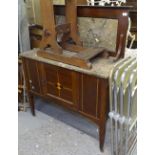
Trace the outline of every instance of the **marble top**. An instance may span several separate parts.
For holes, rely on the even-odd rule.
[[[112,58],[104,59],[106,58],[99,57],[92,61],[92,69],[85,69],[71,65],[56,61],[48,59],[38,56],[37,55],[37,50],[39,49],[33,49],[33,50],[21,53],[20,56],[23,57],[35,60],[57,66],[68,69],[82,73],[83,73],[96,76],[100,78],[109,78],[111,70],[112,70],[115,64],[115,63]],[[135,57],[136,55],[136,51],[128,50],[126,48],[126,54],[124,59],[126,59],[128,57]],[[122,61],[122,59],[118,60],[121,61]]]

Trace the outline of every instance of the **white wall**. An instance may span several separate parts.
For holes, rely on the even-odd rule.
[[[18,0],[18,28],[20,47],[21,52],[27,51],[30,50],[30,42],[29,35],[28,26],[28,22],[26,10],[26,6],[24,2],[24,0]]]

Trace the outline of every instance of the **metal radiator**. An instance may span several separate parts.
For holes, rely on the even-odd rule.
[[[111,131],[111,154],[114,155],[129,155],[133,154],[134,151],[136,146],[137,140],[137,63],[136,58],[132,58],[128,57],[128,58],[122,60],[115,65],[114,68],[111,73],[109,82],[110,86],[110,112],[109,112]]]

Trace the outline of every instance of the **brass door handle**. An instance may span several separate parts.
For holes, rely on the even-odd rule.
[[[61,84],[58,82],[57,81],[56,88],[59,90],[63,89],[62,88]]]

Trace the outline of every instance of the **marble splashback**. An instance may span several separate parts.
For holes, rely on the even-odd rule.
[[[115,51],[116,47],[117,28],[118,22],[117,20],[111,19],[95,18],[85,17],[82,17],[78,18],[79,31],[80,37],[83,42],[84,46],[89,47],[102,47],[106,48],[111,51]]]
[[[111,51],[115,52],[116,47],[117,29],[118,21],[115,19],[94,18],[89,17],[79,17],[78,20],[78,25],[79,33],[81,41],[83,41],[83,45],[86,47],[103,47]],[[60,24],[65,22],[64,20],[64,16],[56,16],[56,20],[57,24]]]

